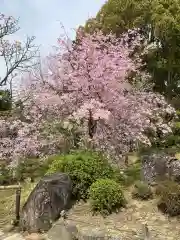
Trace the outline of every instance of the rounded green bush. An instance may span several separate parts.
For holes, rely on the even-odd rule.
[[[153,193],[150,186],[146,183],[142,181],[137,181],[134,186],[134,188],[132,194],[133,198],[138,198],[144,200],[145,200],[149,199],[153,197]]]
[[[121,187],[118,183],[111,179],[100,179],[98,180],[92,184],[89,190],[89,197],[90,201],[93,211],[97,211],[104,214],[108,214],[112,213],[112,211],[120,208],[124,206],[126,202]]]
[[[56,157],[50,166],[48,171],[47,174],[50,174],[56,172],[63,172],[67,173],[70,177],[73,183],[73,194],[76,199],[86,199],[88,194],[88,190],[92,183],[96,181],[97,179],[102,178],[116,178],[117,176],[117,172],[114,168],[110,166],[106,159],[100,154],[96,152],[88,151],[83,150],[85,151],[75,151],[70,154],[56,156]]]
[[[160,210],[164,213],[168,214],[171,216],[175,216],[180,215],[180,186],[178,183],[171,181],[166,181],[159,184],[159,185],[156,190],[156,194],[160,197],[157,205]]]

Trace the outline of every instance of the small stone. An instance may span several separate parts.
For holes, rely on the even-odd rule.
[[[76,225],[70,221],[66,221],[66,225],[65,226],[68,232],[69,233],[73,236],[75,236],[76,237],[78,233],[78,230]]]
[[[65,210],[62,210],[60,213],[60,215],[64,220],[67,216],[67,214]]]
[[[3,230],[6,234],[7,233],[13,231],[15,227],[13,226],[15,225],[9,224],[5,226]]]
[[[49,230],[47,234],[48,238],[48,239],[53,240],[61,240],[59,239],[66,240],[72,240],[73,238],[71,233],[69,232],[68,231],[65,226],[63,221],[60,218],[60,220],[56,222],[50,230]]]
[[[122,240],[122,234],[121,236],[119,231],[114,230],[110,229],[112,230],[109,229],[107,233],[107,238],[104,239],[113,240]]]
[[[33,234],[30,234],[24,238],[27,240],[45,240],[45,239],[42,235],[35,233],[31,233]]]
[[[157,182],[153,181],[155,182],[150,183],[150,184],[152,187],[157,186]]]
[[[125,212],[126,210],[126,208],[122,208],[121,207],[120,212]]]
[[[105,240],[106,236],[106,232],[102,229],[98,228],[93,228],[93,229],[89,227],[81,229],[79,231],[78,239],[82,240],[86,240],[90,239],[95,240]]]

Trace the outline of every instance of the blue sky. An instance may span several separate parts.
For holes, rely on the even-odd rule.
[[[38,45],[41,44],[41,53],[46,55],[51,50],[51,46],[57,43],[57,39],[62,32],[60,25],[60,21],[62,23],[67,31],[69,36],[72,37],[74,36],[74,32],[73,28],[77,28],[79,25],[83,25],[86,20],[90,17],[95,16],[97,12],[106,0],[41,0],[0,0],[0,6],[1,12],[6,15],[10,15],[16,18],[20,18],[19,22],[21,29],[20,31],[16,33],[15,38],[19,40],[23,41],[27,35],[32,35],[36,36],[36,40],[35,40]]]

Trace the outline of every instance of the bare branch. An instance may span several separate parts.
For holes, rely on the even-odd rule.
[[[5,17],[5,15],[4,14],[0,14],[0,39],[5,38],[3,37],[8,36],[16,32],[20,29],[18,26],[18,20],[16,20],[12,17],[11,16],[9,17]]]
[[[21,42],[17,41],[12,42],[12,41],[7,40],[7,36],[11,35],[19,30],[18,23],[19,22],[11,17],[6,18],[5,16],[1,14],[0,17],[0,55],[3,59],[5,64],[6,70],[5,76],[0,79],[0,86],[3,86],[7,84],[9,78],[11,78],[13,73],[13,75],[22,71],[28,71],[37,64],[37,59],[39,48],[33,44],[35,37],[27,37],[26,43],[22,44]]]

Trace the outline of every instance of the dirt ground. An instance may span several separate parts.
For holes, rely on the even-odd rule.
[[[90,208],[89,203],[80,203],[74,206],[70,211],[68,215],[68,219],[74,222],[81,227],[99,227],[115,233],[122,237],[123,240],[137,239],[140,240],[142,235],[143,237],[145,228],[144,225],[147,224],[149,231],[150,235],[152,239],[161,240],[180,240],[180,218],[170,218],[164,215],[157,210],[156,203],[157,199],[147,200],[149,201],[142,201],[131,199],[131,195],[128,191],[126,194],[126,199],[128,200],[128,204],[127,208],[118,213],[114,213],[111,215],[105,218],[99,215],[93,216],[90,212]]]
[[[123,240],[131,240],[136,239],[140,240],[140,236],[144,234],[144,225],[147,224],[152,239],[161,240],[180,240],[180,218],[170,218],[158,211],[156,205],[157,199],[147,200],[149,201],[143,201],[132,199],[131,196],[130,191],[126,191],[125,194],[128,204],[126,209],[122,209],[119,213],[115,213],[105,218],[99,215],[92,215],[90,208],[89,203],[80,202],[71,209],[68,214],[68,220],[72,221],[77,225],[81,227],[91,227],[93,228],[98,227],[102,229],[105,229],[121,236]],[[15,205],[15,192],[8,190],[4,191],[0,191],[0,230],[7,224],[15,217],[14,213]],[[23,188],[28,190],[22,192],[22,197],[21,201],[22,205],[27,198],[30,192],[33,188],[35,184],[27,183]]]

